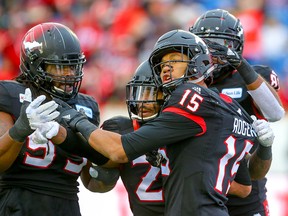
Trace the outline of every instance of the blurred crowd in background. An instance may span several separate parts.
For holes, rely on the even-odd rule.
[[[49,21],[63,23],[72,29],[78,36],[84,52],[87,58],[87,62],[84,68],[84,79],[82,83],[81,91],[91,95],[99,102],[100,106],[110,102],[123,103],[125,99],[125,87],[138,65],[148,57],[158,37],[168,31],[178,28],[188,30],[195,20],[199,16],[207,10],[218,8],[226,9],[241,20],[245,33],[244,57],[248,59],[251,64],[262,64],[269,65],[278,75],[281,83],[280,96],[287,111],[288,108],[288,0],[223,0],[219,1],[211,0],[0,0],[0,79],[12,79],[19,74],[19,55],[21,40],[25,32],[36,24]]]

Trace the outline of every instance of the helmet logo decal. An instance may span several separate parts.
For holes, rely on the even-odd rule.
[[[24,45],[27,56],[32,57],[33,54],[35,50],[38,50],[42,55],[43,51],[43,48],[42,43],[36,42],[38,41],[33,41],[32,43],[30,42],[24,42]]]

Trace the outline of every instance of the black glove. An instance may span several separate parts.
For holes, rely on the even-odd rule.
[[[208,47],[211,54],[212,55],[213,63],[220,64],[220,65],[229,63],[233,68],[237,69],[241,64],[243,60],[242,56],[237,53],[236,51],[232,50],[225,46],[212,41],[210,41],[206,39],[205,42]]]
[[[28,136],[33,133],[34,130],[32,130],[29,124],[29,122],[26,114],[26,110],[32,100],[31,91],[28,87],[25,91],[24,100],[22,106],[21,105],[20,115],[16,121],[12,128],[10,128],[9,133],[10,137],[14,140],[20,142],[24,142],[27,136]]]
[[[106,168],[98,166],[92,165],[92,167],[90,167],[89,173],[91,177],[95,179],[103,182],[104,184],[109,185],[114,185],[116,184],[118,179],[119,179],[120,173],[118,168]]]
[[[57,109],[60,113],[60,115],[57,120],[60,124],[67,123],[71,128],[73,130],[77,132],[80,132],[87,141],[89,140],[89,137],[92,132],[98,128],[97,126],[90,122],[84,112],[79,112],[73,108],[65,102],[59,99],[54,98],[53,100],[55,100],[58,104],[59,105]]]
[[[152,166],[160,168],[162,163],[164,163],[166,159],[163,156],[163,155],[156,150],[152,150],[154,151],[151,151],[145,154],[146,158],[146,159]]]

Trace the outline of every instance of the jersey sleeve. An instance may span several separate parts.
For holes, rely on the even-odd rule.
[[[8,89],[6,84],[5,86],[3,82],[0,82],[0,111],[8,113],[11,113],[12,103],[11,105],[12,100],[8,99],[11,98],[10,94],[9,93],[9,89]]]

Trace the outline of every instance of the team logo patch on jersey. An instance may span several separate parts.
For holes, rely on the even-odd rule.
[[[225,88],[227,89],[222,89],[222,92],[221,93],[225,94],[231,97],[232,98],[241,98],[243,93],[242,94],[243,89],[241,88]]]
[[[85,106],[80,105],[76,104],[75,106],[77,111],[80,111],[81,109],[81,113],[83,110],[84,112],[87,117],[92,118],[93,116],[93,114],[92,109]]]
[[[24,103],[23,102],[25,98],[25,94],[21,93],[19,95],[19,99],[20,103]]]
[[[32,102],[32,99],[31,92],[27,94],[26,95],[26,91],[25,93],[19,93],[19,99],[20,103],[21,103],[25,102],[23,101]]]

